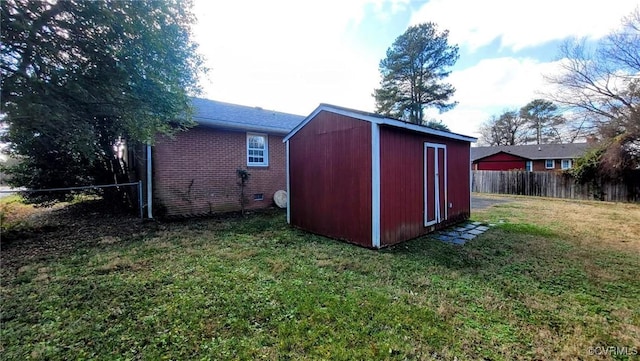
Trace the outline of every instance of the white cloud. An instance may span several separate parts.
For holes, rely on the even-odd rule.
[[[352,30],[362,21],[384,21],[385,16],[406,7],[408,0],[398,0],[390,3],[384,0],[369,0],[309,2],[277,0],[267,2],[247,0],[241,2],[196,0],[195,11],[201,21],[195,29],[196,39],[209,60],[210,74],[208,82],[204,82],[205,96],[212,99],[300,114],[309,114],[321,101],[367,111],[374,111],[373,89],[379,85],[378,53],[362,51],[362,44],[356,44]],[[491,0],[481,2],[456,0],[431,0],[414,15],[412,22],[432,20],[451,31],[451,41],[478,47],[491,41],[497,36],[502,36],[503,45],[516,49],[571,35],[597,37],[605,34],[634,7],[629,1],[620,0],[616,6],[591,3],[587,5],[570,0],[552,2],[541,0],[532,5]],[[519,108],[538,96],[537,92],[546,88],[542,73],[554,73],[557,63],[543,63],[536,60],[503,57],[482,60],[470,68],[454,71],[447,80],[457,88],[455,99],[460,103],[453,111],[433,116],[442,120],[455,132],[474,135],[483,121],[507,108]],[[372,12],[377,20],[363,18]]]
[[[366,55],[358,54],[350,42],[348,30],[360,23],[365,15],[365,5],[372,6],[373,11],[381,16],[389,4],[392,11],[399,11],[408,0],[400,0],[383,4],[383,0],[332,1],[318,2],[286,1],[215,1],[201,0],[196,2],[194,10],[198,16],[199,22],[194,31],[196,41],[200,43],[201,52],[208,57],[209,78],[202,83],[207,98],[301,114],[308,114],[321,102],[332,103],[364,110],[373,110],[373,100],[370,94],[378,84],[378,59],[366,58]]]
[[[452,132],[475,137],[479,136],[478,132],[480,124],[491,116],[489,112],[481,108],[460,104],[454,110],[441,114],[437,114],[437,111],[433,112],[431,110],[429,115],[434,118],[442,120],[444,124],[448,126]]]
[[[441,28],[450,30],[450,42],[466,46],[473,50],[488,44],[497,38],[501,38],[501,45],[516,51],[524,48],[543,44],[548,41],[564,39],[568,37],[584,37],[598,39],[620,25],[621,18],[627,15],[640,3],[636,0],[592,1],[576,0],[547,0],[529,1],[495,0],[472,1],[466,0],[430,0],[412,16],[411,24],[430,21],[438,24]]]
[[[520,59],[505,57],[482,60],[475,66],[462,70],[453,72],[447,80],[457,88],[453,99],[459,102],[458,106],[451,111],[441,114],[430,113],[430,116],[441,119],[450,127],[452,131],[477,136],[477,131],[481,123],[488,119],[493,113],[497,115],[506,109],[518,109],[532,100],[541,96],[541,92],[547,91],[550,87],[546,82],[543,75],[551,75],[560,71],[559,62],[539,62],[533,59]]]

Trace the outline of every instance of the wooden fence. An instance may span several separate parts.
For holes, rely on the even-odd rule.
[[[591,184],[579,184],[568,174],[553,172],[500,171],[473,171],[472,172],[472,192],[522,195],[561,198],[630,202],[640,202],[640,172],[626,184],[620,183],[601,182],[597,187]]]

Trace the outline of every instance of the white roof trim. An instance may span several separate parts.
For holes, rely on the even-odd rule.
[[[476,142],[477,138],[462,135],[434,129],[393,119],[368,115],[354,110],[350,110],[325,104],[321,104],[308,116],[289,133],[284,139],[284,142],[288,140],[294,135],[318,114],[322,111],[325,111],[350,117],[366,121],[377,124],[386,125],[398,128],[406,129],[426,134],[452,139],[472,142]]]

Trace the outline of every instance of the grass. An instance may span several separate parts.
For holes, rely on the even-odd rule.
[[[28,248],[42,245],[14,240],[2,254],[2,298],[0,351],[4,359],[338,359],[447,359],[469,360],[558,359],[590,359],[589,347],[618,346],[640,351],[640,205],[633,205],[509,197],[510,201],[473,214],[473,219],[499,224],[463,247],[445,244],[426,236],[382,251],[371,251],[289,228],[281,211],[252,215],[245,219],[231,217],[145,225],[125,232],[90,221],[98,229],[81,234],[77,247],[17,259]],[[601,358],[627,359],[635,356],[608,354]],[[63,235],[57,238],[55,230],[45,240],[64,242]]]
[[[14,194],[0,198],[0,228],[4,231],[11,229],[27,227],[29,226],[28,218],[39,213],[37,208],[33,207],[34,206],[24,204],[22,198],[18,195]]]

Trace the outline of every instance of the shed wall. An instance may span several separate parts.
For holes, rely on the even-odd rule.
[[[282,142],[283,136],[268,135],[269,159],[269,167],[247,167],[246,132],[228,131],[199,126],[177,134],[174,138],[160,137],[153,148],[153,160],[154,206],[158,207],[154,213],[159,216],[199,215],[240,210],[238,178],[235,171],[239,168],[248,169],[250,177],[245,190],[248,200],[247,208],[252,209],[267,207],[273,205],[273,196],[276,190],[286,189],[285,146]],[[253,194],[262,193],[264,197],[262,201],[253,200]]]
[[[322,111],[290,139],[289,188],[291,224],[311,232],[359,244],[366,247],[371,247],[371,196],[372,192],[371,177],[371,123],[336,114]]]
[[[434,229],[470,217],[470,146],[469,142],[460,141],[412,132],[402,129],[387,127],[381,128],[381,246],[387,246],[426,234]],[[452,208],[447,209],[448,216],[446,221],[434,227],[424,227],[424,142],[443,144],[447,146],[447,201],[452,204]]]

